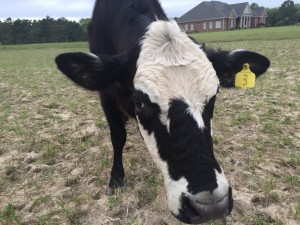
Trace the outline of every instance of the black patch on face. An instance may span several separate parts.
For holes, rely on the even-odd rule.
[[[168,113],[168,117],[170,120],[170,133],[168,133],[166,126],[162,124],[159,117],[161,112],[160,107],[156,104],[151,102],[147,94],[138,91],[132,96],[136,106],[136,113],[142,126],[147,130],[149,134],[154,133],[161,159],[167,162],[169,169],[169,174],[173,180],[178,180],[183,177],[185,177],[189,183],[188,188],[189,192],[193,194],[203,191],[213,191],[217,186],[215,171],[215,169],[221,173],[221,169],[214,156],[213,151],[213,144],[210,129],[210,121],[212,117],[214,106],[215,96],[204,106],[203,117],[204,123],[206,127],[204,129],[200,129],[194,118],[187,112],[188,106],[184,101],[176,99],[171,101]],[[142,101],[144,106],[140,108]]]
[[[187,179],[189,184],[188,188],[191,193],[197,193],[201,191],[213,191],[217,186],[215,171],[215,169],[221,173],[221,169],[214,156],[213,151],[213,142],[210,130],[210,120],[212,119],[215,97],[213,97],[204,108],[202,116],[205,124],[205,128],[199,128],[195,120],[188,112],[189,107],[183,100],[173,100],[170,104],[168,116],[170,120],[170,134],[172,142],[171,156],[169,156],[169,170],[172,177],[179,179],[183,176]]]
[[[161,112],[160,107],[156,104],[151,102],[148,95],[140,91],[135,91],[133,95],[132,96],[132,100],[135,110],[135,112],[141,122],[141,123],[148,132],[149,134],[153,132],[152,125],[153,127],[153,123],[157,125],[158,119],[159,121],[159,116]]]
[[[213,96],[209,101],[204,108],[204,110],[202,115],[205,126],[210,132],[211,129],[211,120],[213,117],[215,101],[216,101],[216,96]]]

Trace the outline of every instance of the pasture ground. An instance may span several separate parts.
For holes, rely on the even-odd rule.
[[[104,194],[110,173],[112,153],[107,122],[100,107],[97,94],[80,89],[57,71],[53,59],[58,53],[76,51],[86,51],[87,43],[65,43],[63,44],[44,44],[13,46],[0,46],[0,225],[17,224],[28,225],[41,224],[126,224],[130,225],[145,224],[181,224],[171,217],[166,207],[165,196],[162,177],[150,157],[133,121],[128,124],[128,141],[124,150],[124,163],[126,174],[126,183],[124,189],[109,197]],[[247,90],[235,89],[221,89],[216,105],[214,120],[214,131],[215,153],[233,187],[235,202],[233,213],[227,219],[227,224],[238,225],[300,224],[300,100],[300,26],[286,28],[272,28],[238,31],[215,32],[210,34],[196,34],[198,40],[205,41],[207,46],[226,49],[244,48],[259,52],[270,58],[272,65],[266,74],[258,80],[256,88]],[[248,32],[257,32],[252,38],[246,38]],[[241,39],[233,41],[226,37],[232,35]],[[223,224],[223,220],[208,224]],[[222,38],[228,41],[221,42]]]

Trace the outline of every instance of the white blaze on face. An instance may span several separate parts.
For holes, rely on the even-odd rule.
[[[141,134],[143,137],[146,145],[154,161],[162,173],[164,178],[165,188],[166,186],[168,208],[170,209],[173,214],[178,215],[181,208],[181,197],[182,193],[188,193],[187,189],[188,183],[186,179],[182,178],[177,181],[173,180],[170,176],[167,163],[161,159],[160,155],[159,157],[158,149],[155,137],[154,138],[154,133],[149,134],[143,127],[139,121],[137,117],[138,123],[138,124]]]
[[[186,34],[180,31],[179,27],[175,21],[158,21],[152,23],[142,42],[140,55],[137,64],[138,68],[134,80],[134,87],[148,95],[151,101],[159,106],[161,111],[160,120],[169,130],[169,118],[167,117],[170,101],[178,99],[184,101],[189,107],[186,113],[192,115],[199,127],[204,129],[204,122],[202,116],[203,111],[206,104],[217,92],[219,85],[219,81],[212,65],[198,45],[192,42]],[[160,157],[154,133],[149,134],[140,122],[137,115],[138,125],[147,147],[153,159],[163,174],[167,193],[167,200],[169,209],[175,214],[178,214],[181,207],[181,197],[183,193],[189,195],[187,188],[188,184],[187,180],[183,177],[177,181],[171,179],[168,169],[167,162],[163,161]]]
[[[215,194],[218,200],[218,197],[221,198],[225,196],[228,191],[229,186],[230,186],[227,179],[226,178],[224,173],[223,172],[223,168],[221,173],[219,173],[216,169],[215,171],[218,187],[215,191],[214,189],[214,196]]]
[[[189,107],[187,113],[191,114],[201,129],[205,126],[202,117],[203,109],[206,103],[217,93],[219,82],[215,71],[211,63],[197,44],[193,43],[185,33],[180,31],[179,27],[175,21],[156,21],[149,26],[149,30],[146,34],[142,42],[141,50],[137,65],[137,71],[134,80],[134,88],[147,94],[152,102],[158,104],[162,112],[161,121],[168,126],[168,121],[166,117],[169,107],[170,100],[179,99],[185,101]]]

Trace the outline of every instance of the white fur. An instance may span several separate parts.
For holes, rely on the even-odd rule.
[[[234,50],[228,53],[230,54],[228,55],[232,55],[238,52],[248,51],[245,49],[236,49]]]
[[[170,133],[170,120],[167,115],[167,113],[163,113],[161,114],[160,115],[160,120],[162,123],[163,124],[166,126],[168,133]]]
[[[92,53],[88,53],[90,52],[86,53],[88,55],[94,58],[100,58],[98,56]]]
[[[183,193],[185,193],[187,197],[188,196],[190,195],[188,192],[187,188],[188,184],[187,180],[184,178],[182,178],[177,181],[170,179],[165,180],[165,184],[167,191],[167,202],[169,210],[175,215],[177,215],[179,214],[179,210],[182,209],[181,202],[181,198]]]
[[[183,100],[189,106],[186,113],[192,115],[200,128],[204,128],[204,122],[202,117],[203,109],[206,104],[217,92],[219,85],[219,81],[213,66],[199,46],[192,42],[185,33],[181,31],[175,21],[156,21],[151,24],[142,42],[141,50],[137,65],[137,72],[134,79],[134,88],[147,94],[152,102],[158,104],[161,110],[160,121],[169,129],[169,125],[170,121],[167,115],[170,102],[175,99]],[[158,152],[158,148],[154,134],[150,134],[144,129],[137,116],[138,125],[147,147],[153,159],[163,174],[167,195],[168,208],[174,213],[178,215],[181,205],[181,197],[183,192],[187,196],[192,195],[187,191],[188,181],[183,177],[177,181],[172,180],[170,176],[167,163],[161,159]],[[218,184],[223,185],[225,190],[223,175],[217,175]]]
[[[145,141],[145,143],[154,161],[163,174],[167,195],[167,201],[168,207],[171,211],[173,214],[178,215],[181,208],[181,197],[182,193],[188,193],[187,189],[188,183],[186,179],[182,178],[177,181],[175,181],[170,177],[167,163],[160,158],[157,145],[156,140],[153,133],[149,135],[148,133],[143,127],[140,123],[138,118],[137,118],[140,131]]]
[[[162,160],[160,156],[159,156],[157,143],[153,133],[149,134],[143,127],[137,117],[138,124],[141,134],[143,136],[146,145],[154,161],[163,174],[164,181],[167,194],[167,202],[169,210],[175,215],[179,215],[179,211],[182,207],[181,202],[182,193],[183,194],[188,197],[192,198],[196,197],[201,199],[201,202],[209,202],[214,199],[217,203],[223,199],[228,193],[229,184],[223,172],[219,173],[219,172],[215,170],[216,177],[218,186],[219,187],[212,192],[214,193],[206,192],[201,192],[197,194],[193,197],[192,193],[189,193],[187,188],[188,184],[187,180],[183,177],[176,181],[172,179],[169,173],[168,166],[166,162]]]
[[[188,113],[195,119],[197,123],[199,128],[203,129],[205,126],[204,121],[202,117],[202,113],[203,109],[202,107],[197,108],[193,107],[189,107],[188,109]]]
[[[148,150],[150,153],[154,161],[163,174],[164,178],[168,176],[168,167],[167,163],[162,160],[159,155],[156,140],[154,136],[154,132],[149,135],[148,133],[143,127],[140,122],[138,117],[137,116],[137,120],[140,132],[143,137]]]
[[[223,169],[221,173],[215,170],[216,177],[218,186],[218,188],[213,191],[213,195],[215,196],[215,199],[220,199],[227,195],[228,191],[228,190],[230,186],[223,172]]]
[[[170,101],[174,99],[180,99],[186,102],[190,107],[188,111],[194,118],[197,122],[199,127],[204,128],[202,116],[203,108],[210,98],[216,94],[219,85],[219,81],[212,65],[198,45],[192,42],[185,33],[180,31],[179,27],[175,21],[156,21],[149,26],[149,30],[146,34],[142,42],[141,52],[138,61],[138,66],[134,81],[135,88],[148,94],[151,101],[159,105],[163,114],[167,114]],[[164,115],[160,117],[166,122]]]

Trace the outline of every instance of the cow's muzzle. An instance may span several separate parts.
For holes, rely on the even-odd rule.
[[[190,195],[189,197],[182,193],[182,207],[180,211],[179,215],[175,215],[176,218],[185,223],[191,224],[195,224],[204,223],[209,221],[223,218],[228,215],[229,215],[232,210],[233,206],[232,190],[229,186],[228,192],[223,195],[217,195],[213,192],[204,192],[199,194],[195,196]]]

